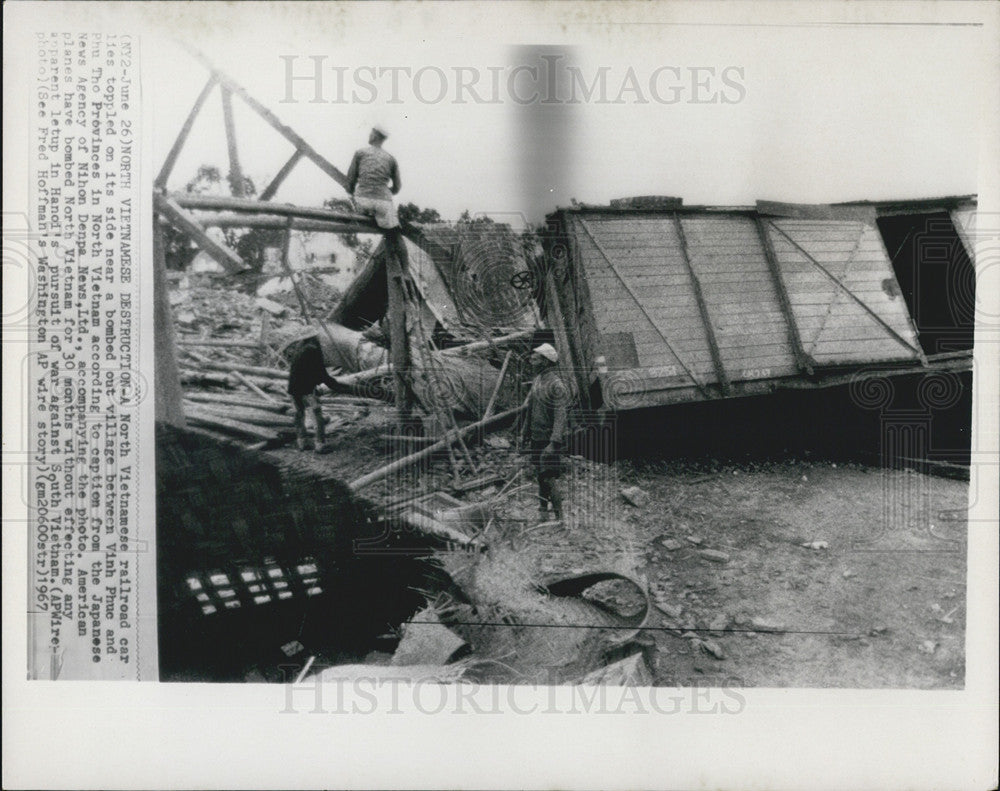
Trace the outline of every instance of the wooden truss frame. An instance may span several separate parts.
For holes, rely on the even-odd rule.
[[[163,225],[167,224],[182,232],[229,273],[237,274],[250,268],[235,251],[206,233],[209,227],[264,228],[283,229],[282,267],[291,280],[306,321],[317,323],[325,330],[322,319],[311,312],[289,263],[289,244],[292,231],[386,234],[369,215],[273,203],[272,199],[299,162],[307,158],[346,191],[348,187],[346,176],[237,82],[216,67],[199,51],[187,48],[208,70],[209,77],[195,101],[170,149],[154,182],[154,234],[157,252],[156,266],[165,268],[163,235]],[[229,163],[228,180],[231,196],[213,197],[168,192],[167,184],[196,120],[217,87],[221,97]],[[244,173],[239,155],[233,105],[234,95],[294,146],[294,152],[255,201],[246,197]],[[392,333],[391,350],[397,397],[401,419],[408,417],[412,406],[412,394],[404,374],[409,361],[405,330],[405,304],[400,263],[390,251],[390,271],[394,276],[388,278],[388,300]],[[164,404],[158,415],[183,425],[179,404]],[[157,331],[170,335],[169,310],[162,313]],[[176,357],[172,342],[162,350],[171,360],[176,374]]]

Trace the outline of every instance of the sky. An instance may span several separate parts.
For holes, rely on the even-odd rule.
[[[177,41],[197,47],[344,172],[373,122],[388,125],[387,148],[399,161],[403,184],[398,200],[438,209],[447,220],[464,211],[535,222],[572,199],[595,204],[630,195],[672,195],[690,204],[731,205],[756,201],[823,202],[976,193],[982,29],[968,25],[816,25],[817,17],[750,15],[750,3],[692,24],[691,6],[602,6],[599,15],[569,4],[486,7],[456,4],[314,6],[296,3],[230,12],[216,6],[213,18],[180,9],[146,16],[156,32],[144,41],[144,57],[153,68],[142,89],[152,111],[156,163],[162,161],[208,73]],[[292,152],[292,147],[236,102],[237,137],[244,169],[262,188]],[[226,167],[227,155],[218,95],[206,104],[169,185],[180,189],[202,163]],[[301,162],[277,197],[310,206],[345,193],[313,165]]]

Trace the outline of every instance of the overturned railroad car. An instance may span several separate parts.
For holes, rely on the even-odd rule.
[[[742,207],[684,206],[679,200],[617,201],[610,206],[579,205],[550,214],[546,242],[548,264],[541,287],[547,323],[554,329],[565,376],[573,378],[587,408],[621,410],[767,393],[786,388],[815,388],[843,384],[870,370],[883,376],[934,371],[971,371],[975,296],[975,273],[970,233],[976,212],[974,196],[925,200],[852,203],[818,206],[764,202]]]

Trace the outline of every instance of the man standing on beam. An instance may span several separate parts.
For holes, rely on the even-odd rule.
[[[411,410],[414,398],[408,375],[409,354],[405,322],[406,277],[408,270],[408,257],[393,197],[401,188],[399,169],[395,158],[381,147],[389,135],[383,126],[373,126],[369,136],[369,145],[356,151],[347,174],[347,187],[359,212],[373,216],[378,227],[385,231],[387,262],[388,315],[390,332],[391,355],[399,414],[400,428],[404,429],[411,419]]]
[[[405,265],[407,256],[396,208],[393,199],[401,187],[398,163],[393,156],[383,149],[383,144],[389,135],[383,126],[374,126],[370,133],[367,146],[356,151],[347,174],[347,188],[352,195],[356,209],[363,214],[373,215],[378,226],[387,231],[386,238],[395,247],[401,263]]]

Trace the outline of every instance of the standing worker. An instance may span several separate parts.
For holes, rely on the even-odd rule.
[[[393,199],[402,186],[396,159],[381,147],[389,135],[382,126],[374,126],[368,138],[369,145],[356,151],[352,159],[347,175],[347,189],[352,194],[355,206],[359,212],[374,216],[377,225],[387,231],[386,238],[395,248],[405,271],[407,256],[396,208]]]
[[[563,469],[568,413],[572,398],[572,393],[560,376],[557,368],[558,352],[551,344],[544,343],[534,349],[529,359],[530,370],[534,376],[528,400],[528,407],[524,418],[522,438],[538,483],[539,515],[541,521],[547,521],[550,504],[557,520],[561,520],[563,515],[563,495],[558,484]]]
[[[393,197],[400,190],[401,180],[396,159],[381,147],[389,135],[382,127],[374,126],[369,134],[368,146],[355,152],[347,176],[347,187],[359,212],[374,215],[377,226],[385,231],[385,242],[388,255],[386,265],[390,338],[397,403],[400,409],[400,422],[410,422],[413,398],[412,387],[408,380],[408,353],[406,335],[405,304],[407,289],[408,256]]]

